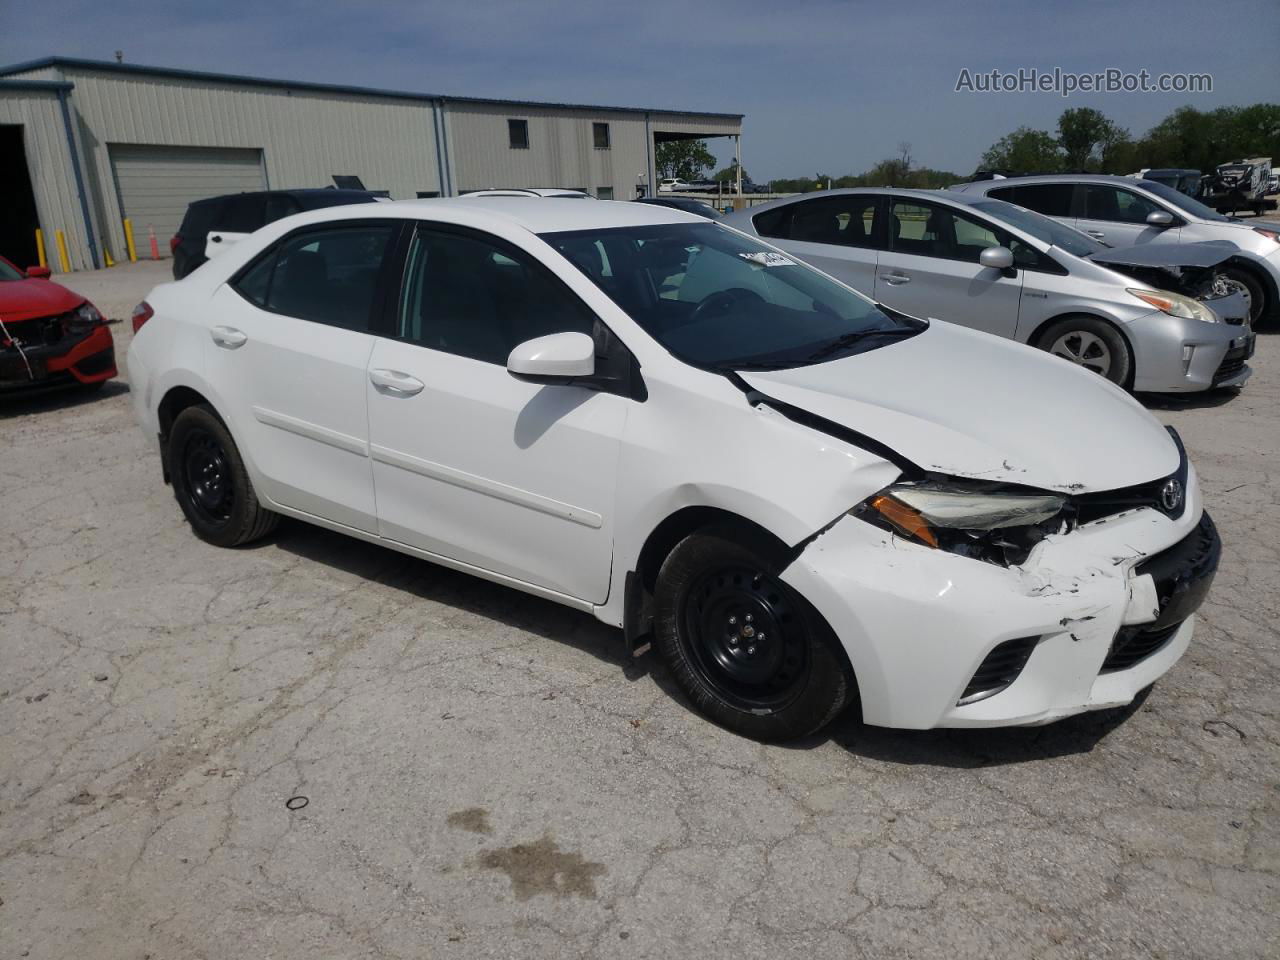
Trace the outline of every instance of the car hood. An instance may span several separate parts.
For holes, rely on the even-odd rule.
[[[781,371],[740,371],[739,376],[754,390],[876,440],[926,471],[967,478],[1013,483],[1070,493],[1105,491],[1147,482],[1175,472],[1181,458],[1167,431],[1134,399],[1094,373],[1020,344],[935,321],[923,334],[875,350],[824,363]]]
[[[1106,249],[1089,254],[1086,258],[1094,262],[1108,265],[1165,268],[1209,268],[1228,260],[1239,252],[1239,248],[1231,242],[1219,240],[1179,244],[1150,243],[1127,247]]]
[[[85,302],[85,298],[49,280],[28,278],[14,281],[0,281],[0,318],[7,322],[15,322],[40,317],[52,316],[69,311]]]

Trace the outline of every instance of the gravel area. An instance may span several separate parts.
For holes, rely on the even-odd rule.
[[[168,264],[139,263],[68,279],[114,318],[123,376],[99,394],[3,402],[0,423],[0,958],[628,957],[1273,958],[1280,955],[1280,577],[1280,335],[1261,336],[1253,379],[1243,391],[1148,405],[1184,435],[1225,543],[1222,567],[1188,655],[1137,705],[1033,730],[893,733],[844,718],[825,736],[790,746],[763,746],[725,733],[689,711],[659,663],[625,658],[620,633],[568,609],[296,522],[251,549],[220,551],[193,538],[160,475],[157,452],[132,419],[123,362],[131,306],[167,274]]]

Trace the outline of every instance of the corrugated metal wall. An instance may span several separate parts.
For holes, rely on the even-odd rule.
[[[172,76],[66,63],[10,75],[16,78],[69,81],[75,88],[69,99],[94,233],[117,261],[126,257],[119,192],[114,181],[109,148],[127,145],[244,148],[263,151],[269,188],[329,186],[334,174],[358,175],[369,189],[388,189],[394,199],[412,198],[420,191],[457,192],[494,186],[557,186],[612,189],[615,199],[628,199],[650,173],[652,145],[646,130],[731,135],[739,133],[741,121],[730,117],[603,110],[571,106],[486,103],[446,100],[442,112],[428,99],[271,86],[220,79]],[[39,117],[39,156],[30,157],[42,223],[66,229],[76,269],[90,265],[89,249],[55,94],[13,93],[10,111],[28,111]],[[529,121],[529,149],[511,149],[506,121],[511,117]],[[443,121],[450,174],[441,185],[435,130]],[[595,149],[592,123],[610,124],[610,149]]]
[[[40,224],[44,234],[48,262],[55,271],[61,271],[55,245],[55,230],[62,229],[65,235],[72,269],[88,269],[92,267],[84,224],[77,194],[71,156],[68,149],[63,120],[56,91],[22,90],[5,90],[0,87],[0,123],[22,125],[26,156]]]
[[[482,104],[446,101],[448,143],[457,191],[502,187],[582,187],[594,192],[601,187],[611,187],[617,200],[633,198],[637,182],[647,182],[649,145],[646,141],[646,119],[644,113],[577,110],[532,107],[518,104]],[[737,120],[692,115],[653,113],[647,123],[653,131],[694,132],[710,135],[734,135],[741,131]],[[528,121],[528,149],[510,147],[507,122],[510,118]],[[610,129],[610,149],[602,150],[594,148],[593,122],[608,122]]]
[[[106,233],[107,245],[118,260],[124,251],[122,217],[109,159],[108,144],[239,147],[263,150],[270,187],[329,187],[333,174],[357,174],[371,189],[388,189],[395,198],[412,198],[418,190],[440,190],[430,105],[422,102],[191,81],[161,76],[68,70],[65,78],[76,85],[71,101],[79,117],[95,218]]]

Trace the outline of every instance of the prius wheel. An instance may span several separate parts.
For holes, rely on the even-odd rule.
[[[730,730],[762,740],[783,740],[807,735],[823,727],[849,703],[855,688],[847,660],[829,628],[807,602],[778,578],[776,565],[767,560],[767,547],[759,552],[743,543],[736,530],[706,530],[689,536],[676,546],[660,570],[655,592],[655,632],[658,645],[683,690],[699,710]]]
[[[1127,385],[1132,367],[1127,344],[1121,334],[1110,324],[1094,317],[1072,317],[1052,323],[1038,338],[1036,345],[1052,354],[1100,375],[1121,386]]]
[[[276,526],[278,515],[263,508],[256,497],[239,451],[226,428],[210,407],[198,404],[179,413],[170,431],[167,453],[170,473],[176,498],[194,532],[206,542],[223,547],[238,546],[260,538]]]

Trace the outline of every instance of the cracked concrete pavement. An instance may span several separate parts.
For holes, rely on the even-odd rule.
[[[766,747],[725,733],[690,712],[658,663],[625,660],[619,633],[578,612],[291,521],[263,545],[229,552],[204,545],[189,533],[129,408],[125,377],[97,396],[3,401],[0,424],[0,958],[479,957],[1274,957],[1280,954],[1280,715],[1278,707],[1280,336],[1264,336],[1245,392],[1151,406],[1185,436],[1225,543],[1222,567],[1189,653],[1138,705],[1031,730],[907,733],[868,728],[848,717],[810,743]],[[145,263],[69,279],[111,316],[124,318],[168,266]],[[128,323],[113,328],[123,358]]]

